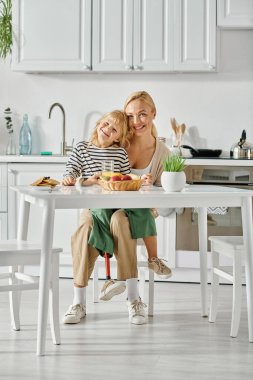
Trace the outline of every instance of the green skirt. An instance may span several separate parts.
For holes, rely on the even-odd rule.
[[[112,235],[110,231],[110,222],[112,214],[117,210],[115,209],[90,209],[92,215],[93,221],[93,227],[90,233],[89,237],[88,244],[96,248],[103,257],[105,251],[112,256],[114,251],[114,243]],[[130,228],[131,235],[133,239],[143,238],[149,236],[157,236],[155,221],[150,209],[123,209],[127,216],[129,220]]]

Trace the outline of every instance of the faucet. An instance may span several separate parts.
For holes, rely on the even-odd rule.
[[[58,107],[61,109],[63,117],[62,132],[61,150],[61,155],[64,156],[65,156],[68,151],[72,151],[73,147],[74,139],[72,140],[72,144],[71,146],[67,146],[66,140],[65,137],[65,111],[62,105],[61,104],[56,102],[52,104],[49,110],[49,116],[47,117],[51,118],[51,115],[53,108],[57,106]]]

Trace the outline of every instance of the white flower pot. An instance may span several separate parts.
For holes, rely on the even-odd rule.
[[[176,192],[180,191],[185,187],[186,181],[186,177],[184,171],[178,172],[168,172],[164,171],[161,176],[161,182],[163,189],[167,192]]]

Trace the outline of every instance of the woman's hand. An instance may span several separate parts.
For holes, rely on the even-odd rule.
[[[66,176],[66,178],[65,176],[62,182],[62,185],[67,186],[74,186],[76,182],[76,179],[70,176]]]
[[[141,176],[141,178],[144,186],[145,185],[152,185],[153,183],[153,177],[151,173],[147,174],[145,174]]]

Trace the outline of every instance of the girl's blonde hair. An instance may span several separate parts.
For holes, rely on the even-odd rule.
[[[94,145],[98,146],[98,139],[97,128],[100,123],[110,118],[114,124],[120,127],[120,135],[117,142],[116,140],[113,144],[113,145],[121,147],[125,147],[124,148],[129,146],[129,140],[131,139],[133,132],[129,129],[128,124],[128,119],[125,112],[124,112],[120,110],[115,110],[105,114],[96,122],[96,126],[91,136],[90,141]]]
[[[139,100],[142,101],[148,105],[156,115],[156,107],[154,102],[151,96],[145,91],[139,91],[131,94],[126,100],[124,106],[124,110],[126,113],[126,108],[129,104],[130,103],[135,100]],[[157,131],[155,126],[153,122],[152,123],[152,128],[151,132],[154,137],[157,137]]]

